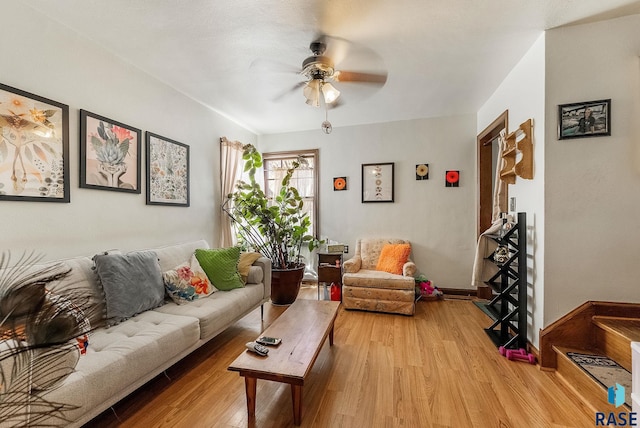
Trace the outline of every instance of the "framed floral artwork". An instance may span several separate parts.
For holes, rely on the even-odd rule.
[[[394,202],[394,163],[380,163],[376,164],[362,164],[362,203],[373,202]]]
[[[189,174],[189,146],[147,131],[146,135],[147,201],[147,205],[164,205],[188,207],[190,203]]]
[[[47,202],[70,202],[69,179],[69,106],[8,86],[0,84],[0,200]]]
[[[138,129],[111,119],[80,109],[80,187],[141,194],[141,164],[140,157],[142,132]]]

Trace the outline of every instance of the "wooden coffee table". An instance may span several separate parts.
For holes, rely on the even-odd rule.
[[[268,356],[262,357],[250,351],[245,351],[232,362],[227,370],[239,372],[240,376],[244,377],[249,421],[255,420],[255,407],[257,378],[291,384],[294,420],[294,425],[300,425],[302,413],[302,387],[328,335],[330,345],[333,345],[334,323],[338,312],[339,302],[298,299],[275,321],[261,335],[282,338],[282,343],[277,346],[270,346]]]

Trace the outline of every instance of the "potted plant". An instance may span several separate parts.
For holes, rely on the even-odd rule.
[[[322,243],[309,234],[310,222],[308,215],[303,209],[303,200],[297,189],[290,184],[292,176],[297,168],[306,163],[306,159],[300,158],[296,159],[287,170],[278,191],[271,202],[255,178],[256,170],[263,165],[262,156],[253,145],[248,144],[243,147],[244,170],[248,172],[249,182],[240,181],[235,192],[228,195],[223,205],[223,209],[236,226],[241,243],[270,259],[272,263],[272,285],[271,300],[276,305],[288,305],[295,301],[303,278],[305,265],[302,261],[301,249],[305,246],[311,251]]]

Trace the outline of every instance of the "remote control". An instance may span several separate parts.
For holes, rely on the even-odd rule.
[[[265,356],[267,355],[269,351],[266,347],[255,342],[247,342],[246,345],[247,349],[261,356]]]

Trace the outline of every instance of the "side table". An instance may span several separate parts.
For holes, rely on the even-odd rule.
[[[343,253],[339,252],[338,253],[320,252],[318,254],[318,300],[321,300],[320,294],[320,290],[323,285],[334,283],[338,284],[342,289],[342,275]]]

